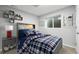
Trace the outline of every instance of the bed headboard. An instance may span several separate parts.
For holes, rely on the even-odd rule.
[[[20,29],[35,29],[35,25],[34,24],[30,24],[22,23],[17,23],[17,27],[18,31]]]
[[[17,23],[17,39],[19,36],[19,30],[26,29],[35,29],[35,25],[34,24],[30,24],[22,23]]]
[[[24,31],[26,29],[35,29],[35,25],[33,24],[21,23],[17,23],[17,40],[18,38],[17,42],[21,43],[19,48],[21,48],[23,44],[22,44],[25,40],[26,39],[21,39],[25,37],[26,37],[22,31]],[[17,43],[17,47],[18,49],[18,45]]]

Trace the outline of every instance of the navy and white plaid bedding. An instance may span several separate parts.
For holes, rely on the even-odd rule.
[[[37,33],[33,35],[29,35],[25,37],[24,36],[25,41],[21,44],[23,44],[21,48],[19,48],[19,47],[21,43],[18,43],[18,48],[17,52],[21,54],[51,54],[55,51],[53,51],[55,47],[57,44],[61,39],[60,37],[47,35],[41,33],[41,35],[39,32],[35,32]],[[23,40],[23,38],[21,39]],[[25,34],[26,34],[26,33],[25,32]]]

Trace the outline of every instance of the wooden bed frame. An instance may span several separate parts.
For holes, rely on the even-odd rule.
[[[22,23],[17,23],[17,28],[18,30],[18,26],[21,25],[32,25],[33,27],[33,29],[35,29],[35,25],[34,24],[30,24]]]
[[[58,54],[60,50],[62,47],[62,40],[60,40],[56,46],[53,51],[54,54]],[[35,25],[33,24],[29,24],[21,23],[17,23],[17,37],[18,35],[18,27],[21,25],[32,25],[33,27],[33,29],[35,29]]]

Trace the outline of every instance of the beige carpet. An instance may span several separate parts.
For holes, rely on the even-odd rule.
[[[63,46],[59,52],[59,54],[76,54],[76,52],[75,48],[67,47],[68,46]]]
[[[76,52],[74,48],[66,47],[68,46],[63,46],[59,52],[58,54],[76,54]],[[16,49],[14,49],[10,51],[5,53],[6,54],[17,54]]]

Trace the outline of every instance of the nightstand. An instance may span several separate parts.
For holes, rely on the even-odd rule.
[[[17,47],[17,39],[18,38],[14,37],[10,39],[7,38],[3,38],[2,41],[2,53],[4,53],[8,51],[12,50],[12,49]]]

